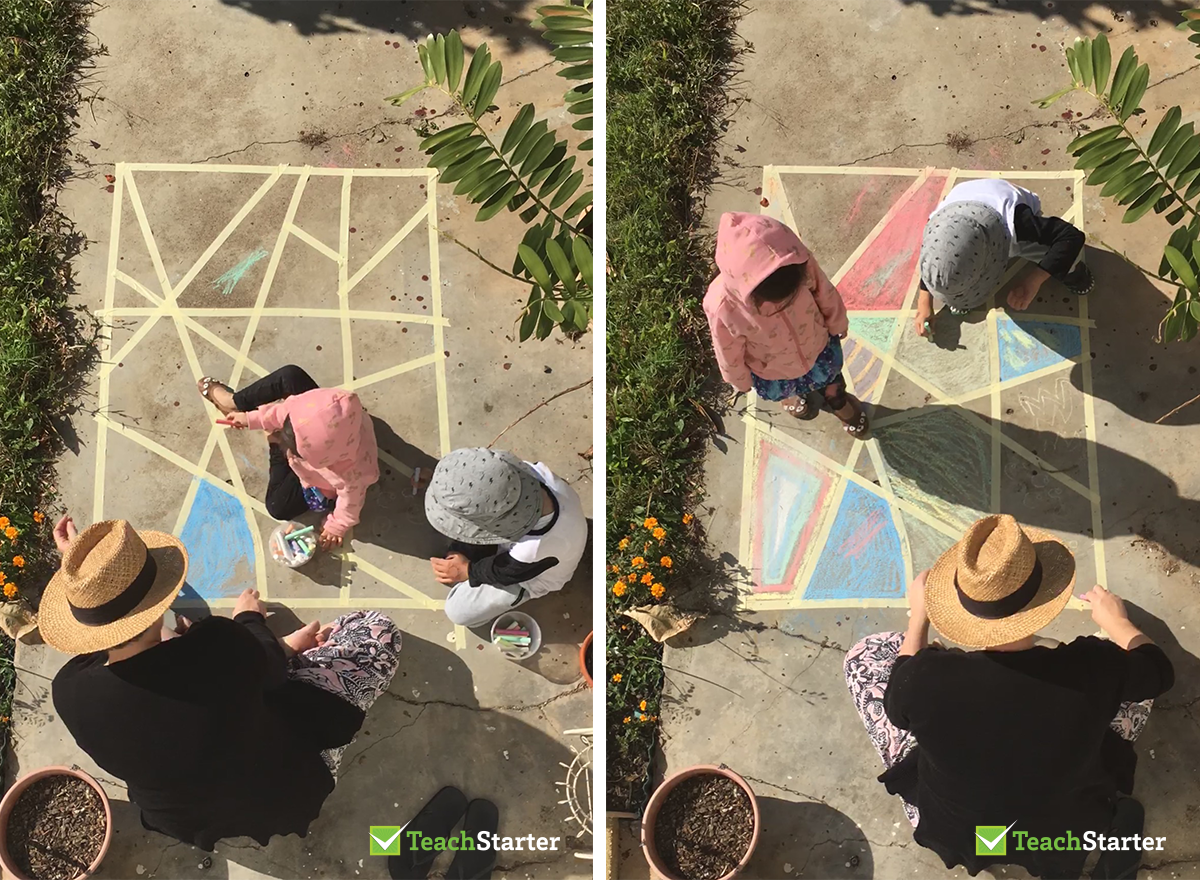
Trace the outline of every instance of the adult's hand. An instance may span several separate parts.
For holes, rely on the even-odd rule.
[[[322,627],[319,621],[314,620],[300,629],[282,638],[282,642],[296,654],[322,646],[326,643],[332,630],[332,624],[328,624]]]
[[[444,558],[430,558],[435,577],[439,583],[446,585],[454,585],[466,581],[469,576],[469,561],[463,554],[455,552]]]
[[[77,529],[69,514],[61,517],[53,529],[53,536],[58,550],[61,554],[65,554],[70,544],[77,535]]]
[[[260,599],[260,593],[257,589],[248,588],[242,592],[238,598],[233,610],[233,615],[235,618],[242,613],[247,612],[257,612],[265,617],[267,608],[265,604]]]
[[[1123,601],[1120,597],[1097,584],[1078,598],[1089,604],[1094,622],[1116,643],[1128,650],[1151,641],[1130,621]]]
[[[927,615],[925,597],[925,585],[929,570],[927,569],[917,574],[908,587],[907,594],[912,620],[927,620]]]

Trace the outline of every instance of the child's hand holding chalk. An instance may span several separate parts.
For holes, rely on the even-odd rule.
[[[216,424],[228,427],[242,429],[248,428],[248,418],[246,413],[238,412],[233,412],[222,418],[215,420]]]

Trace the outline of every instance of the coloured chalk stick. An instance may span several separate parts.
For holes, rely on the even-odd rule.
[[[505,635],[528,636],[530,634],[527,630],[519,629],[498,629],[494,631],[496,635]]]
[[[286,536],[289,540],[294,540],[299,537],[310,533],[314,531],[315,526],[310,526],[300,529],[287,533]]]
[[[231,427],[235,425],[234,421],[227,419],[219,419],[215,420],[215,424]]]

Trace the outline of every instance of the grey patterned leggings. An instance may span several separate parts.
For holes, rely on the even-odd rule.
[[[851,647],[844,661],[845,680],[856,708],[885,767],[890,768],[906,756],[916,744],[916,739],[909,731],[900,729],[891,723],[884,710],[884,695],[904,637],[902,632],[884,632],[867,636]],[[1123,702],[1109,726],[1126,741],[1134,742],[1145,727],[1153,701]],[[914,805],[903,802],[904,810],[913,828],[919,824],[919,813]]]
[[[388,687],[397,669],[402,641],[401,633],[390,618],[378,611],[354,611],[336,619],[328,640],[323,646],[306,651],[291,660],[288,676],[334,694],[366,711]],[[346,746],[322,751],[322,757],[336,780],[339,763]]]

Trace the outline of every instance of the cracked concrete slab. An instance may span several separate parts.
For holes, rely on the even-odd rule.
[[[1089,101],[1073,96],[1043,112],[1030,103],[1066,83],[1062,45],[1105,28],[1117,53],[1132,44],[1153,70],[1146,100],[1146,137],[1165,108],[1180,103],[1186,120],[1200,118],[1194,49],[1173,30],[1172,4],[1047,3],[856,0],[820,5],[759,0],[741,22],[740,33],[753,47],[733,88],[735,107],[724,141],[724,175],[707,202],[711,226],[722,211],[768,212],[763,166],[927,167],[1024,172],[1072,168],[1064,147],[1080,130],[1100,124]],[[747,873],[759,877],[965,877],[913,843],[901,806],[875,780],[881,766],[845,689],[841,664],[846,648],[870,632],[904,628],[905,609],[856,605],[745,610],[734,590],[754,564],[740,556],[746,431],[739,401],[706,459],[706,500],[697,514],[723,564],[714,584],[699,587],[693,601],[710,608],[709,616],[667,647],[659,778],[693,764],[723,762],[746,777],[764,804],[763,839]],[[1136,606],[1131,613],[1171,657],[1177,669],[1177,686],[1158,702],[1140,741],[1136,792],[1147,808],[1147,829],[1167,837],[1167,849],[1143,866],[1155,876],[1194,876],[1200,866],[1195,830],[1200,819],[1200,779],[1194,702],[1200,695],[1200,619],[1191,596],[1200,579],[1199,470],[1176,451],[1200,440],[1200,408],[1185,410],[1160,427],[1152,422],[1199,391],[1189,349],[1152,342],[1168,299],[1137,272],[1097,249],[1087,255],[1099,282],[1089,298],[1095,433],[1108,585]],[[860,176],[810,184],[812,191],[796,194],[805,179],[783,179],[798,225],[829,274],[833,274],[907,184]],[[1039,453],[1067,468],[1084,424],[1077,409],[1050,425],[1044,403],[1080,393],[1083,369],[1076,363],[1042,386],[1029,410],[1008,390],[1001,397],[1007,431],[1039,432]],[[1156,267],[1161,250],[1161,228],[1154,223],[1121,224],[1121,213],[1089,187],[1082,193],[1086,229],[1110,245]],[[1049,504],[1044,475],[1023,475],[1004,503],[1021,503],[1022,492],[1048,502],[1031,514],[1062,517],[1057,527],[1086,540],[1092,522],[1088,505]],[[801,425],[767,414],[779,431],[809,443],[827,442],[827,455],[836,459],[850,448],[829,415]],[[1097,629],[1084,611],[1067,610],[1046,634],[1066,640]],[[621,840],[622,876],[647,876],[629,823]],[[1071,194],[1039,179],[1036,186],[1059,211],[1070,205]],[[1030,309],[1075,314],[1046,294]],[[876,463],[863,454],[857,474],[870,483]],[[796,89],[797,70],[822,84],[818,89]],[[887,50],[898,45],[920,45],[916,53]],[[934,548],[913,546],[913,556],[930,556]],[[913,385],[907,406],[923,405]],[[1025,876],[1012,869],[994,876]]]
[[[455,238],[504,265],[511,260],[521,228],[514,216],[476,225],[473,209],[446,189],[427,193],[418,130],[439,123],[447,105],[432,98],[395,109],[383,101],[421,77],[413,40],[458,27],[469,49],[487,41],[506,71],[495,120],[503,126],[520,105],[531,100],[553,127],[567,127],[562,78],[532,22],[536,8],[526,0],[475,0],[463,4],[209,0],[177,4],[135,0],[97,9],[92,31],[107,48],[90,83],[97,93],[81,108],[77,173],[60,200],[89,243],[75,265],[76,303],[96,311],[104,304],[114,200],[135,182],[169,282],[176,285],[236,211],[280,165],[314,168],[293,220],[308,237],[336,253],[345,222],[339,208],[344,175],[353,170],[346,249],[350,274],[421,210],[431,206],[443,236],[432,240],[426,225],[404,238],[350,294],[350,308],[375,314],[350,318],[353,360],[344,356],[339,321],[295,310],[337,309],[338,272],[325,251],[293,235],[284,249],[254,337],[245,334],[298,175],[285,170],[178,300],[198,367],[219,377],[230,374],[245,338],[247,359],[270,369],[295,361],[324,385],[373,376],[417,360],[412,369],[360,388],[386,458],[354,538],[350,564],[324,556],[303,570],[288,571],[267,558],[264,572],[280,632],[300,618],[327,620],[349,607],[381,607],[405,633],[399,672],[343,758],[341,779],[307,838],[223,841],[206,866],[204,853],[143,830],[119,780],[109,779],[76,748],[53,710],[49,683],[65,658],[46,648],[21,646],[10,775],[48,764],[78,765],[99,776],[114,802],[116,836],[103,870],[111,877],[347,878],[387,876],[383,860],[368,856],[368,825],[402,823],[443,784],[498,803],[502,832],[569,838],[566,851],[502,854],[497,876],[549,878],[590,876],[590,837],[577,841],[560,783],[585,740],[571,731],[591,727],[591,692],[583,685],[576,655],[591,623],[590,555],[564,591],[525,606],[543,628],[543,649],[523,664],[504,662],[476,632],[456,630],[438,610],[445,591],[431,577],[427,556],[443,550],[409,491],[408,468],[431,465],[445,449],[492,444],[545,463],[571,483],[591,510],[591,389],[585,386],[521,418],[544,400],[591,377],[591,338],[517,344],[514,323],[527,294],[455,244]],[[59,467],[61,500],[82,527],[96,510],[148,529],[187,530],[187,498],[211,491],[238,507],[244,497],[261,500],[266,478],[262,438],[230,435],[228,455],[216,452],[200,489],[193,479],[212,415],[201,406],[173,315],[162,315],[112,368],[111,396],[105,399],[91,376],[72,424],[75,440]],[[136,290],[161,288],[134,209],[120,214],[116,266],[129,280],[117,284],[113,339],[115,353],[147,326],[149,301]],[[258,577],[249,552],[248,563],[215,576],[191,598],[227,615],[231,597]],[[109,419],[101,508],[96,508],[98,410]],[[235,540],[263,540],[275,524],[253,511]],[[445,344],[435,347],[432,286],[440,275]],[[262,172],[221,173],[232,166],[257,166]]]

